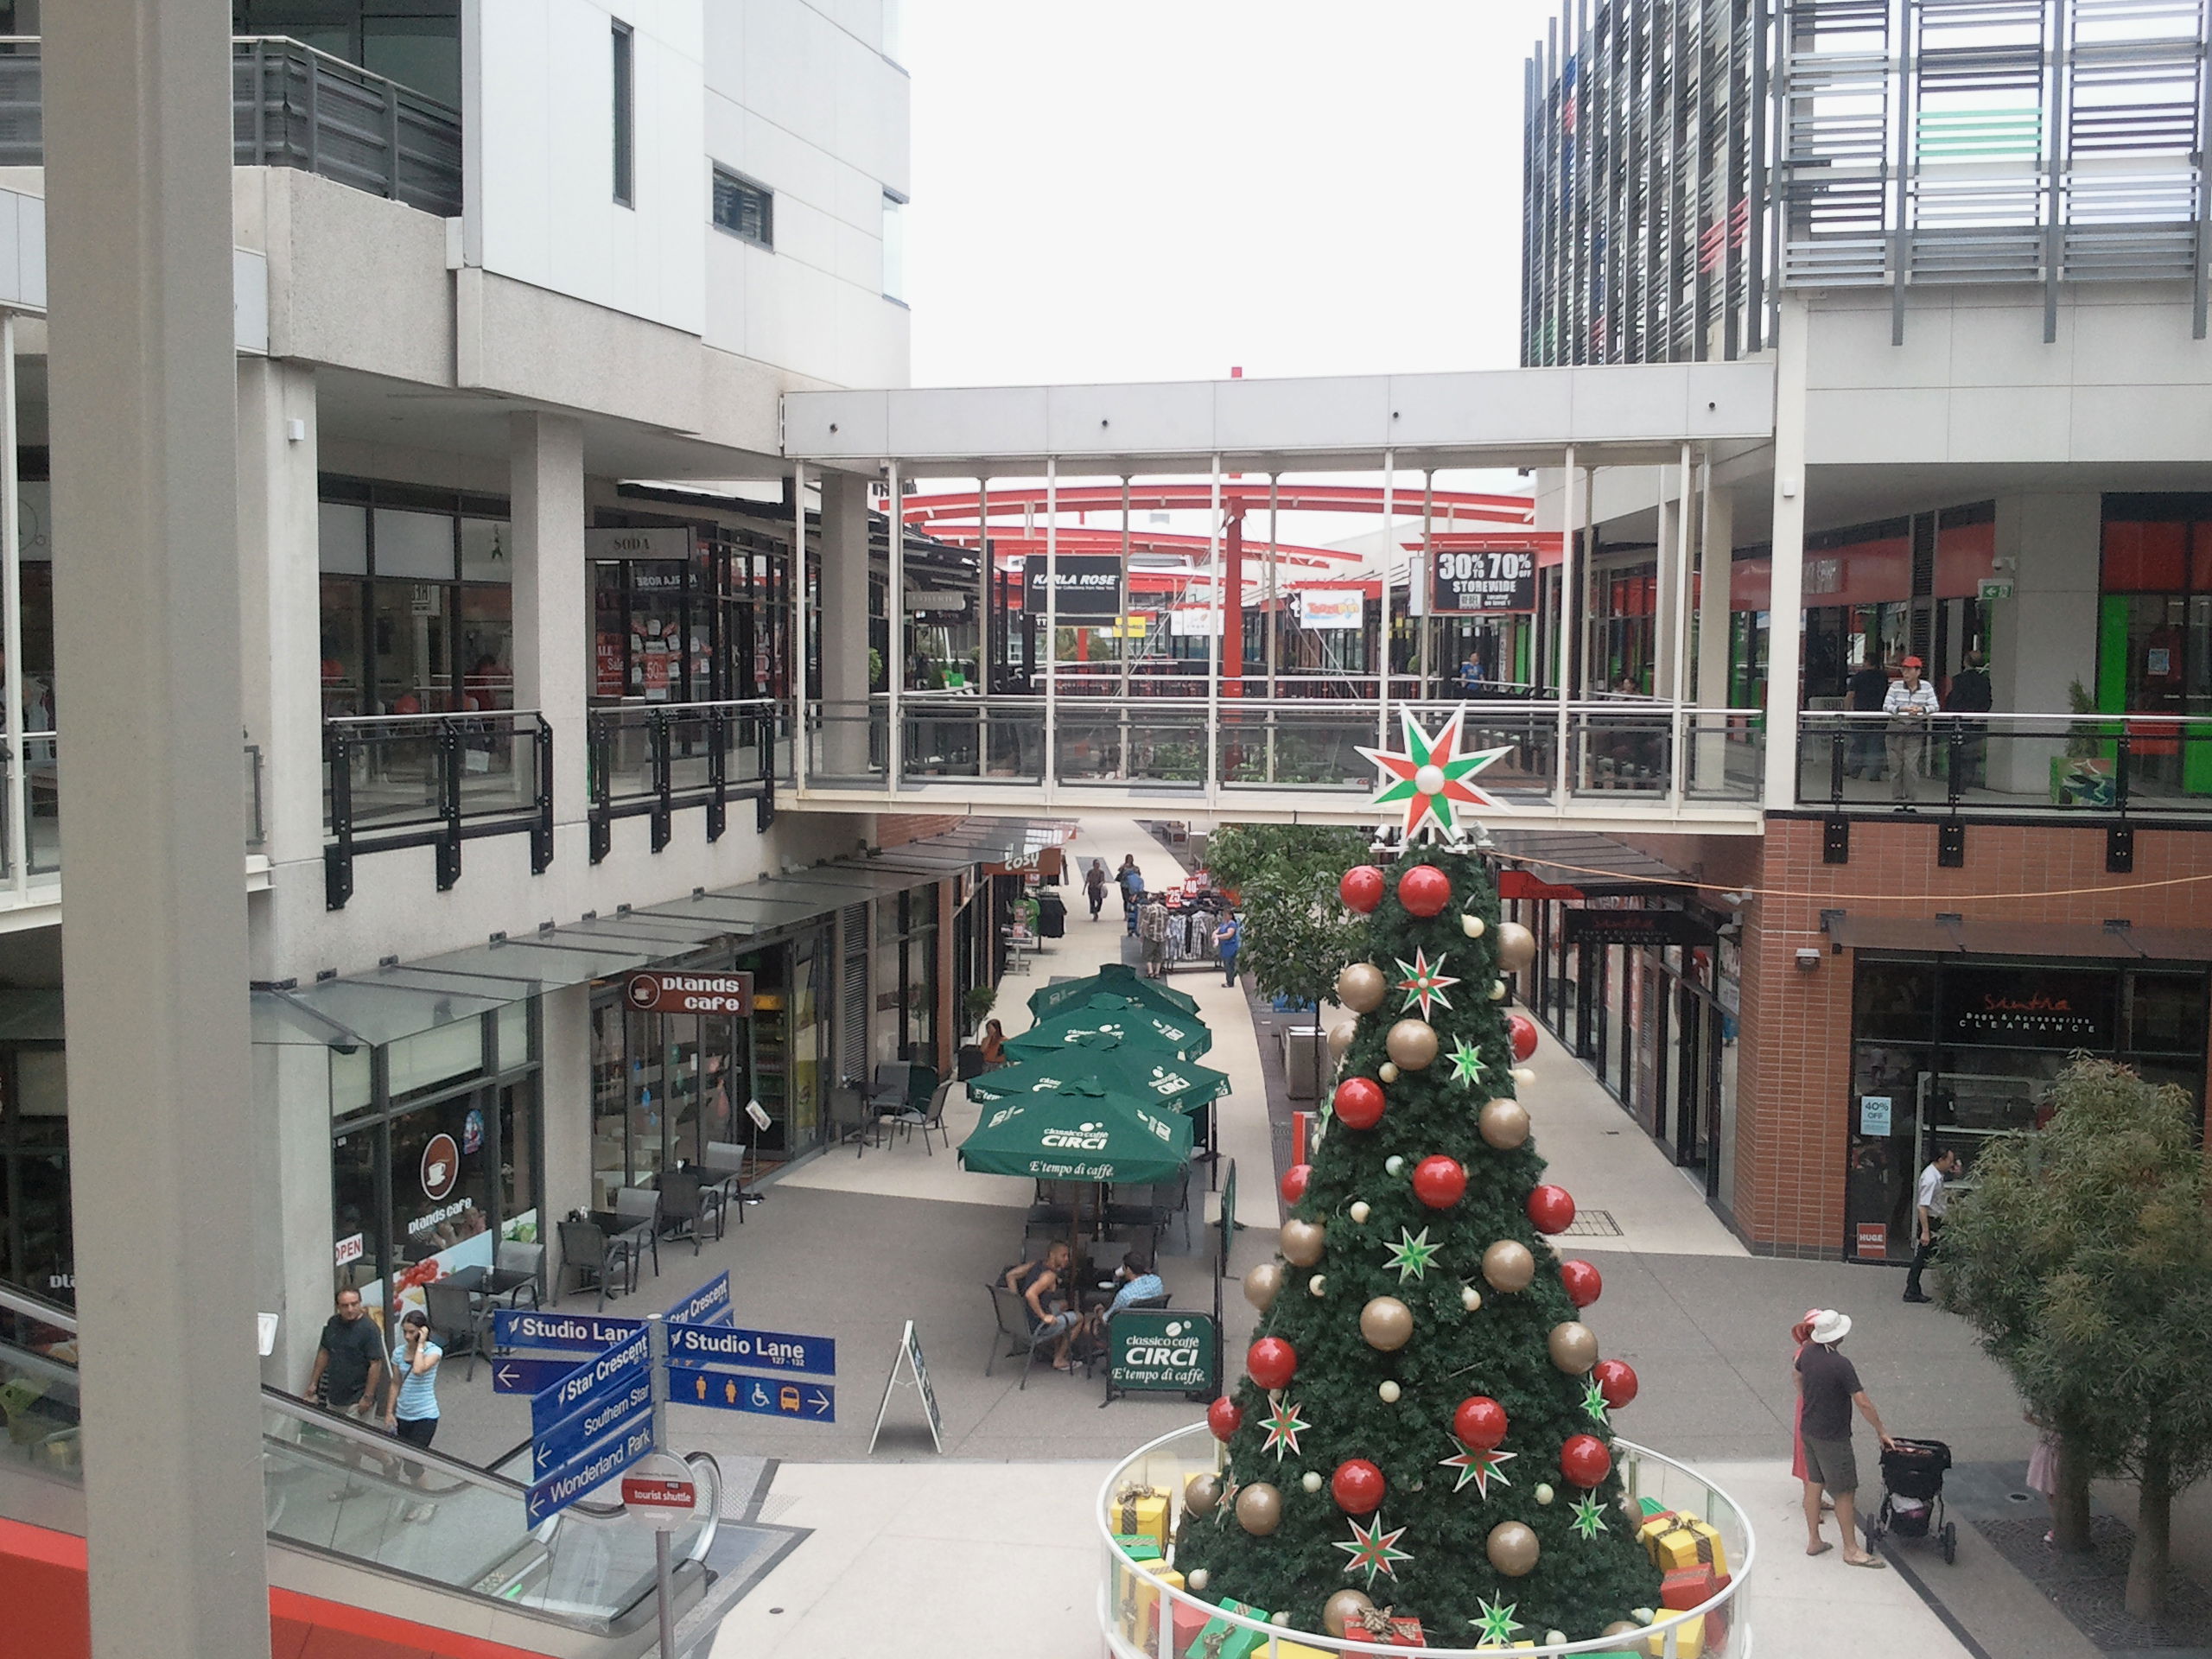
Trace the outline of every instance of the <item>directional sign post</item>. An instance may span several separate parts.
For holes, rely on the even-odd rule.
[[[578,1362],[572,1355],[556,1358],[514,1357],[496,1360],[492,1376],[494,1393],[537,1395],[575,1369]]]
[[[588,1405],[601,1403],[627,1391],[632,1382],[651,1369],[648,1333],[641,1329],[633,1338],[582,1363],[532,1399],[532,1437],[546,1432]]]
[[[836,1374],[836,1344],[832,1338],[724,1325],[671,1323],[667,1327],[669,1363],[677,1367],[733,1365],[832,1376]]]
[[[670,1399],[673,1402],[815,1422],[835,1422],[835,1387],[781,1376],[696,1368],[676,1368],[670,1374]]]
[[[594,1354],[634,1337],[644,1329],[645,1320],[595,1315],[554,1313],[531,1309],[499,1308],[494,1313],[494,1344],[499,1348],[543,1349]]]
[[[631,1419],[648,1414],[653,1403],[652,1380],[649,1375],[635,1375],[626,1387],[605,1398],[591,1401],[563,1419],[533,1434],[531,1476],[537,1479],[575,1458],[600,1440],[632,1426]]]
[[[671,1324],[690,1325],[715,1324],[728,1325],[732,1318],[730,1282],[726,1270],[694,1293],[678,1301],[668,1310],[664,1318]]]
[[[654,1433],[650,1412],[629,1421],[633,1425],[590,1447],[585,1453],[532,1484],[526,1491],[525,1522],[533,1527],[577,1501],[594,1488],[617,1475],[654,1449]]]

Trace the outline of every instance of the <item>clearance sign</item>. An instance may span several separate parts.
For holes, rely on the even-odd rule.
[[[1535,609],[1536,552],[1531,548],[1496,550],[1435,550],[1432,572],[1432,611],[1438,614],[1468,614],[1532,612]]]
[[[753,976],[749,971],[717,974],[642,972],[631,975],[626,983],[626,1001],[632,1010],[652,1013],[751,1016],[753,1002]]]

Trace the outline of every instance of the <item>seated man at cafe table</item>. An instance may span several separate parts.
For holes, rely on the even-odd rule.
[[[1109,1306],[1092,1309],[1083,1317],[1081,1335],[1103,1340],[1108,1321],[1124,1308],[1162,1298],[1167,1294],[1164,1281],[1155,1270],[1151,1255],[1141,1247],[1128,1249],[1113,1276],[1114,1294]]]
[[[1065,1240],[1052,1242],[1039,1262],[1026,1262],[1006,1270],[1002,1281],[1021,1299],[1030,1335],[1033,1341],[1048,1330],[1058,1334],[1053,1344],[1052,1364],[1057,1370],[1071,1370],[1070,1350],[1081,1319],[1073,1309],[1065,1288],[1072,1259],[1071,1246]]]

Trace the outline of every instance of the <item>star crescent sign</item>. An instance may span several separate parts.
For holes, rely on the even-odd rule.
[[[1460,833],[1458,808],[1506,809],[1504,803],[1468,780],[1510,752],[1506,746],[1464,754],[1460,751],[1463,710],[1456,710],[1432,740],[1410,711],[1402,711],[1406,748],[1398,752],[1358,747],[1357,751],[1374,763],[1382,775],[1372,804],[1405,806],[1405,834],[1409,837],[1430,818],[1445,835],[1456,838]]]

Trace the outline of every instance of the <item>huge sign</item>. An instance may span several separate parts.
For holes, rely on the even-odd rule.
[[[583,1497],[588,1492],[619,1474],[654,1449],[654,1433],[650,1410],[624,1431],[590,1448],[585,1454],[531,1484],[526,1492],[526,1523],[532,1527]]]
[[[1119,616],[1122,610],[1122,569],[1120,558],[1113,555],[1060,555],[1056,557],[1054,613],[1058,620]],[[1027,556],[1025,607],[1031,615],[1041,618],[1046,612],[1047,559],[1041,556]]]
[[[1567,944],[1624,944],[1650,946],[1679,945],[1710,947],[1716,940],[1714,926],[1682,910],[1656,908],[1631,909],[1595,909],[1575,906],[1563,910],[1564,938]]]
[[[722,1014],[749,1018],[753,1007],[753,975],[747,971],[713,974],[646,972],[632,974],[626,982],[625,994],[627,1005],[634,1011],[666,1014]]]
[[[1536,603],[1536,552],[1532,549],[1491,550],[1436,550],[1431,569],[1431,613],[1450,614],[1534,612]]]
[[[501,1308],[494,1310],[494,1344],[501,1350],[517,1348],[594,1353],[636,1337],[645,1327],[644,1320],[591,1314],[551,1313],[531,1309]]]
[[[532,1478],[541,1478],[575,1459],[590,1446],[611,1434],[627,1432],[636,1425],[631,1420],[652,1409],[653,1381],[649,1374],[639,1374],[626,1388],[605,1399],[590,1402],[532,1437]]]
[[[728,1324],[732,1318],[730,1285],[728,1272],[724,1270],[698,1290],[673,1305],[664,1316],[671,1324]]]
[[[585,1361],[531,1399],[533,1439],[590,1404],[613,1400],[627,1392],[634,1381],[650,1369],[650,1345],[646,1333],[641,1330],[633,1338]]]
[[[2107,1052],[2113,1047],[2117,976],[2095,970],[1976,966],[1946,969],[1942,985],[1943,1038],[1948,1041],[1973,1045]]]
[[[1210,1392],[1214,1385],[1218,1342],[1216,1325],[1209,1315],[1195,1312],[1127,1310],[1113,1316],[1108,1326],[1110,1387],[1116,1392]]]

